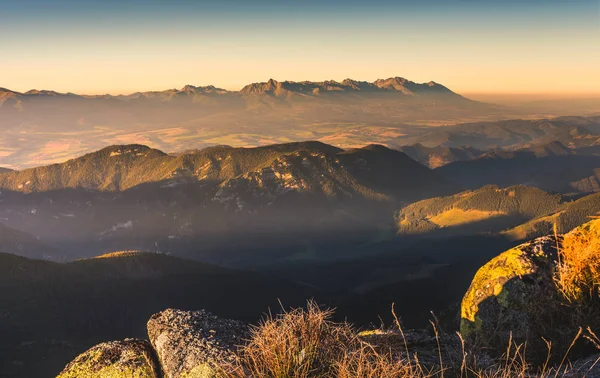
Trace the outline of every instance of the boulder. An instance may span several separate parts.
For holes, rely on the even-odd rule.
[[[123,341],[116,341],[103,343],[93,347],[80,355],[67,365],[57,378],[160,378],[161,374],[160,367],[150,344],[146,340],[127,339]]]
[[[502,349],[506,347],[510,337],[513,341],[522,342],[540,336],[549,336],[537,333],[544,327],[544,319],[553,316],[554,310],[558,309],[557,300],[557,291],[552,278],[557,257],[556,242],[555,237],[542,237],[513,248],[492,259],[477,272],[461,303],[461,332],[463,337],[490,346],[496,346]]]
[[[580,226],[563,236],[545,236],[515,247],[499,255],[479,269],[463,299],[461,306],[461,333],[468,340],[480,345],[504,351],[510,340],[517,343],[529,342],[529,350],[545,351],[545,340],[553,341],[553,352],[563,353],[581,328],[589,328],[597,333],[600,328],[600,292],[596,280],[600,271],[600,218]],[[559,254],[565,275],[562,287],[557,280]],[[586,343],[577,347],[583,353],[593,345]]]
[[[172,309],[168,309],[152,316],[147,325],[149,338],[161,364],[165,378],[212,378],[217,374],[219,365],[233,362],[236,358],[234,353],[237,346],[241,345],[248,334],[248,327],[243,323],[232,320],[220,319],[206,311],[184,311]]]

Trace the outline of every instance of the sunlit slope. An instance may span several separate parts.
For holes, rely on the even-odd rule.
[[[594,217],[600,215],[600,193],[595,193],[570,202],[565,203],[559,210],[548,215],[537,217],[523,224],[503,232],[504,235],[512,239],[519,240],[527,239],[552,233],[555,225],[556,225],[558,233],[562,234],[570,231],[580,225],[587,222]]]
[[[399,234],[416,235],[439,232],[450,233],[497,232],[536,217],[553,213],[561,208],[563,201],[560,195],[551,194],[538,189],[522,186],[516,186],[503,189],[490,185],[475,191],[469,191],[446,197],[433,198],[417,202],[402,209],[396,214],[396,222]]]

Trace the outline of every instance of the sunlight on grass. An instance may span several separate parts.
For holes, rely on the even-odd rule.
[[[465,210],[454,208],[429,218],[430,221],[441,227],[449,227],[472,223],[504,215],[507,213],[496,211]]]

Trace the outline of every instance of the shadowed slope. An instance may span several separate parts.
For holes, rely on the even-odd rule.
[[[0,319],[0,330],[3,336],[0,342],[0,375],[19,377],[47,377],[57,373],[79,352],[101,341],[134,337],[145,338],[145,323],[152,314],[170,307],[187,309],[208,308],[221,316],[251,321],[257,319],[267,307],[278,307],[278,298],[284,298],[287,304],[300,304],[308,294],[303,287],[272,276],[263,276],[259,274],[225,269],[213,266],[162,255],[143,253],[125,253],[99,259],[93,259],[61,264],[27,259],[0,253],[0,299],[3,309]],[[21,365],[12,362],[23,361]]]

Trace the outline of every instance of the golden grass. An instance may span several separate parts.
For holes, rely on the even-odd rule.
[[[499,216],[505,215],[505,213],[496,211],[465,210],[456,208],[451,209],[429,218],[431,222],[441,227],[448,227],[462,225],[476,222]]]
[[[335,378],[423,378],[432,376],[425,372],[418,363],[411,364],[406,360],[400,360],[394,356],[391,352],[385,353],[379,352],[370,346],[363,344],[358,350],[345,353],[340,360],[334,362]]]
[[[269,316],[260,324],[252,329],[251,337],[248,343],[241,348],[239,364],[225,368],[224,376],[232,378],[252,377],[281,378],[333,377],[334,362],[342,359],[345,352],[349,349],[354,349],[358,340],[354,331],[351,326],[345,323],[335,323],[330,320],[332,314],[332,310],[321,310],[315,302],[309,301],[306,309],[295,309],[277,316]]]
[[[136,256],[144,253],[143,251],[137,250],[123,250],[125,251],[120,251],[112,252],[93,257],[93,259],[101,259],[116,258],[125,257]]]
[[[596,300],[600,297],[600,225],[598,220],[590,223],[586,226],[578,228],[564,236],[558,252],[559,257],[555,277],[555,283],[565,298],[572,302],[585,302]]]
[[[503,357],[479,367],[480,350],[467,350],[462,336],[457,333],[458,344],[444,345],[435,323],[432,322],[437,347],[427,353],[440,361],[427,366],[419,360],[418,354],[410,349],[399,321],[394,312],[396,333],[401,339],[402,346],[389,347],[375,346],[363,340],[359,336],[387,335],[389,331],[356,332],[349,324],[330,321],[333,310],[321,310],[315,302],[309,301],[306,309],[295,309],[277,316],[269,316],[252,330],[251,338],[239,349],[237,362],[220,368],[219,378],[453,378],[563,378],[586,377],[600,360],[590,360],[583,366],[573,366],[566,358],[578,339],[585,338],[600,350],[600,341],[589,327],[586,333],[580,328],[559,365],[553,366],[549,364],[552,348],[552,342],[546,342],[548,358],[541,366],[533,367],[526,359],[527,344],[518,345],[510,341]]]

